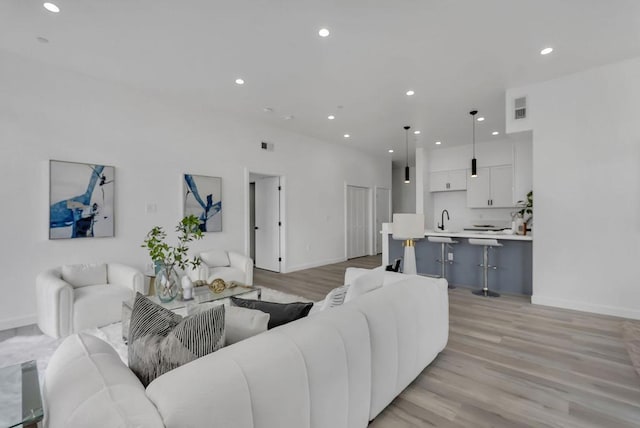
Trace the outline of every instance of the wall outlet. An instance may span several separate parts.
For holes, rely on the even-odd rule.
[[[454,260],[454,256],[453,252],[449,252],[448,255],[448,261],[452,261]]]

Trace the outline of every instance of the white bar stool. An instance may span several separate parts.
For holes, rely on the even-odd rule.
[[[437,243],[441,243],[441,258],[435,261],[441,264],[441,278],[447,279],[446,274],[446,266],[454,263],[453,261],[449,261],[446,255],[446,249],[452,245],[457,243],[459,241],[455,241],[450,237],[432,236],[428,236],[427,238],[429,242]],[[456,287],[450,284],[448,286],[449,289],[455,289]]]
[[[488,250],[493,247],[501,247],[502,245],[495,239],[479,239],[469,238],[469,244],[483,246],[483,263],[477,266],[483,267],[483,288],[480,290],[474,290],[472,293],[476,295],[488,297],[500,297],[500,294],[489,290],[488,285],[488,271],[490,268],[495,270],[498,267],[496,266],[489,265],[489,261]]]

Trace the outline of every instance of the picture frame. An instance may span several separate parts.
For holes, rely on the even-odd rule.
[[[106,165],[55,160],[49,160],[49,240],[65,239],[115,237],[115,167]]]
[[[205,233],[222,231],[222,177],[217,177],[189,174],[184,174],[182,179],[183,185],[183,212],[184,216],[194,215],[200,219],[200,230]]]

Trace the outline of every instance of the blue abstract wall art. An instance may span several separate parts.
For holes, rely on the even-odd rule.
[[[187,174],[184,174],[183,186],[184,204],[184,216],[193,215],[197,216],[200,220],[200,229],[204,232],[222,232],[222,215],[221,178]]]
[[[50,192],[49,239],[58,239],[100,237],[114,237],[114,192],[115,188],[114,177],[115,168],[110,166],[50,160]]]

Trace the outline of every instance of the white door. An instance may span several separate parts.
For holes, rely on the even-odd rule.
[[[280,273],[280,181],[279,177],[264,177],[256,180],[255,185],[255,264],[257,268],[264,269]]]
[[[390,216],[390,206],[391,202],[390,195],[390,190],[385,188],[376,188],[376,226],[374,231],[376,243],[376,253],[378,254],[382,253],[382,240],[383,236],[380,232],[382,229],[382,223],[387,223],[391,221]]]
[[[369,190],[365,188],[353,186],[347,186],[347,257],[352,258],[361,257],[367,255],[369,228]]]

